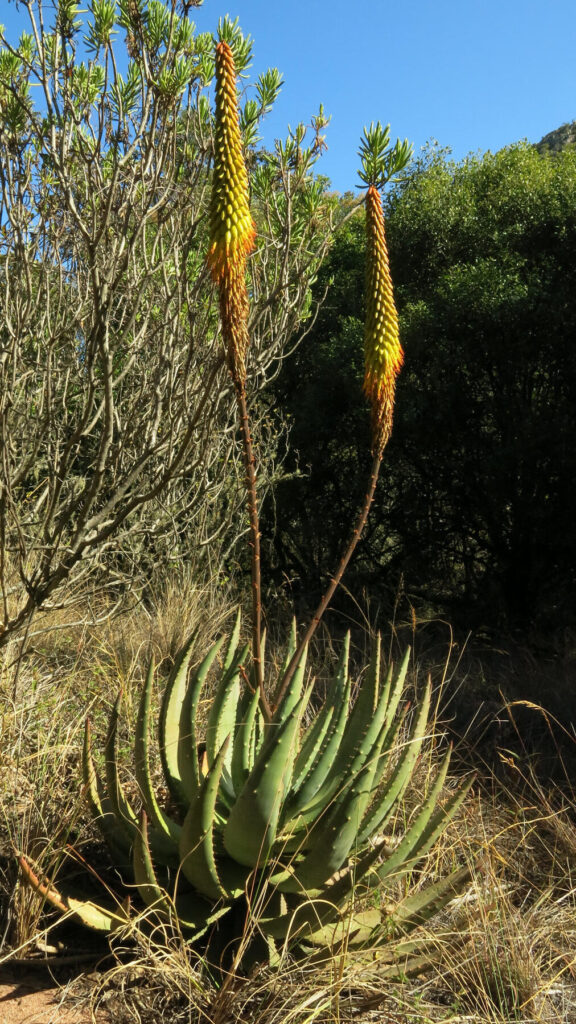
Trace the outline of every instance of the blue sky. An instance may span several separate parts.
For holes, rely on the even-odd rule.
[[[493,150],[523,138],[535,141],[564,122],[576,119],[576,0],[395,0],[360,0],[355,5],[348,0],[306,0],[302,3],[268,0],[205,0],[204,7],[190,12],[200,31],[214,30],[220,15],[238,16],[243,31],[254,36],[254,74],[269,66],[278,66],[285,79],[282,94],[265,127],[265,142],[286,134],[286,125],[309,120],[321,101],[332,119],[327,135],[329,149],[318,166],[340,192],[355,187],[359,139],[364,125],[375,119],[391,125],[392,136],[409,137],[417,150],[432,138],[451,149],[458,160],[470,152]],[[14,34],[26,24],[26,11],[0,0],[0,19]]]

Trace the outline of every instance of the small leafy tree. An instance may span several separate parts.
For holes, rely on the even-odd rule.
[[[54,6],[25,3],[27,25],[17,44],[0,35],[0,420],[2,436],[0,467],[0,646],[28,625],[34,611],[67,603],[95,576],[116,590],[137,584],[159,552],[163,537],[173,558],[228,530],[238,507],[238,449],[227,441],[234,432],[234,405],[220,341],[217,298],[204,258],[215,139],[207,92],[215,72],[212,34],[197,34],[191,21],[178,13],[176,0],[92,0],[87,5],[61,0]],[[312,171],[322,145],[323,113],[313,119],[310,143],[301,125],[269,154],[258,149],[260,121],[273,104],[282,83],[277,69],[261,74],[241,108],[241,131],[259,237],[247,269],[252,300],[250,369],[255,394],[277,370],[287,340],[304,332],[312,314],[310,286],[331,236],[336,206]],[[252,44],[229,19],[222,22],[218,34],[230,44],[240,74],[250,65]],[[243,517],[235,535],[245,530]]]

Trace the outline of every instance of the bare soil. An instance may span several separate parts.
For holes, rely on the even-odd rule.
[[[0,1021],[4,1024],[110,1024],[110,1018],[102,1011],[92,1012],[86,983],[79,985],[79,977],[65,979],[61,977],[57,980],[53,973],[43,964],[8,964],[0,966]]]

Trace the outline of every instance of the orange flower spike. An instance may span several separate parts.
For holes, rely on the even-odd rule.
[[[248,177],[243,157],[239,122],[235,66],[231,48],[227,42],[220,42],[216,48],[216,94],[214,170],[210,214],[210,246],[208,254],[208,261],[214,280],[219,284],[236,268],[243,269],[246,256],[253,250],[256,232],[249,208]]]
[[[392,426],[396,378],[403,363],[403,351],[399,340],[398,318],[394,300],[385,233],[385,224],[379,190],[371,184],[366,194],[367,279],[366,283],[367,305],[365,327],[365,368],[364,391],[372,405],[372,453],[381,455],[391,433]]]

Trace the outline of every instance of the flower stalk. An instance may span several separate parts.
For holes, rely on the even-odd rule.
[[[398,319],[394,301],[385,234],[383,209],[378,188],[371,182],[366,195],[366,226],[367,248],[364,392],[371,402],[373,458],[368,489],[350,539],[326,591],[311,620],[299,647],[288,666],[274,699],[273,707],[277,707],[285,694],[304,650],[309,643],[336,590],[339,585],[364,529],[374,497],[384,450],[391,435],[395,392],[395,382],[403,362],[403,351],[399,341]]]
[[[249,205],[248,177],[243,156],[239,121],[235,67],[232,49],[226,41],[220,41],[216,48],[216,97],[214,167],[210,212],[210,242],[207,260],[213,279],[218,286],[221,325],[227,365],[233,382],[238,406],[242,440],[250,531],[252,594],[252,650],[255,678],[267,714],[271,711],[264,691],[261,650],[261,589],[260,540],[255,461],[246,400],[246,359],[249,343],[249,302],[246,284],[246,260],[254,246],[256,232]]]

